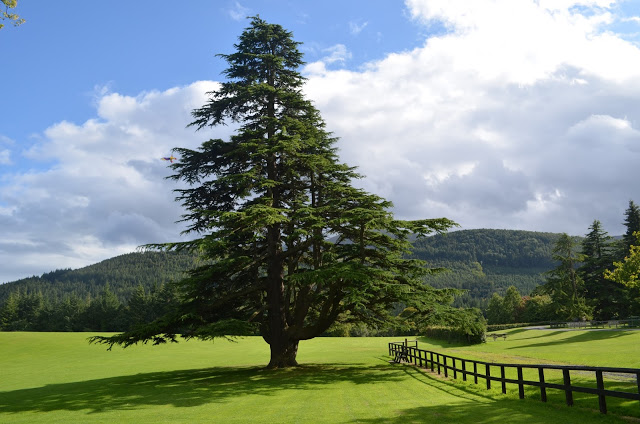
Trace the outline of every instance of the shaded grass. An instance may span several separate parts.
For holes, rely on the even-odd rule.
[[[261,338],[245,338],[236,343],[218,342],[214,344],[194,341],[160,347],[140,346],[108,352],[101,346],[91,346],[86,343],[87,334],[0,333],[0,423],[106,422],[157,423],[171,422],[280,423],[405,423],[418,422],[459,423],[543,423],[550,422],[611,423],[622,422],[619,418],[601,415],[594,411],[546,404],[533,400],[522,401],[476,388],[471,384],[447,380],[410,366],[388,364],[387,338],[321,338],[301,343],[299,361],[306,365],[294,369],[268,370],[263,368],[268,359],[268,348]]]

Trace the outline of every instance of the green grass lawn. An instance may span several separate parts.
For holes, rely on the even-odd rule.
[[[507,334],[507,340],[488,338],[488,343],[471,346],[458,346],[420,338],[420,349],[432,350],[467,359],[474,359],[488,362],[530,364],[549,364],[636,368],[640,368],[640,357],[638,353],[640,346],[640,331],[627,330],[621,331],[586,330],[573,330],[568,331],[515,329],[502,332]],[[607,406],[609,413],[623,416],[640,417],[640,402],[607,397]],[[605,389],[638,393],[637,381],[629,375],[622,376],[604,373]],[[574,392],[574,406],[598,410],[597,396]],[[596,388],[595,374],[586,372],[572,372],[571,378],[574,385]],[[553,404],[561,405],[565,403],[564,391],[547,390],[548,401]],[[562,371],[545,371],[546,382],[562,383]],[[534,387],[525,387],[526,398],[540,399],[540,390]],[[538,381],[537,371],[524,369],[524,376],[526,380]],[[508,397],[517,398],[517,385],[508,385]],[[506,378],[517,378],[516,370],[507,368]],[[500,367],[492,367],[491,373],[495,376],[500,374]],[[492,382],[496,391],[500,391],[498,382]],[[484,387],[485,380],[481,380],[478,384]]]
[[[268,361],[268,348],[261,338],[244,338],[235,343],[220,341],[214,343],[193,341],[165,346],[139,346],[108,351],[103,346],[87,345],[87,333],[0,333],[0,423],[109,423],[118,422],[141,423],[189,423],[193,422],[232,423],[516,423],[617,423],[626,421],[613,415],[602,415],[588,406],[569,408],[558,402],[542,403],[531,396],[521,401],[511,392],[505,396],[494,390],[487,391],[470,383],[448,380],[411,366],[388,364],[387,349],[388,338],[319,338],[301,343],[298,358],[303,366],[293,369],[271,371],[262,368]],[[462,347],[421,343],[421,347],[462,355],[504,359],[508,357],[544,359],[544,350],[550,355],[549,360],[560,362],[568,341],[561,342],[563,335],[552,333],[530,333],[514,330],[506,341],[491,342],[477,347]],[[579,343],[587,350],[602,350],[605,357],[612,351],[636,347],[639,340],[634,334],[582,341],[575,332],[571,343]],[[634,366],[635,357],[628,352],[619,355],[625,362],[616,366]],[[580,356],[579,349],[566,358],[573,360]],[[535,334],[547,336],[535,338]]]

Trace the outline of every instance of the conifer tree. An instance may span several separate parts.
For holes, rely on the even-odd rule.
[[[304,62],[290,31],[254,16],[250,25],[241,35],[233,53],[220,56],[229,64],[224,74],[227,78],[204,106],[194,111],[192,126],[198,129],[233,122],[240,124],[237,132],[228,141],[217,139],[207,141],[197,150],[178,148],[174,150],[180,160],[172,165],[175,180],[187,183],[188,187],[177,192],[186,212],[183,220],[189,224],[187,232],[198,236],[193,241],[153,247],[198,250],[208,262],[191,273],[177,285],[183,301],[175,311],[144,327],[111,337],[93,337],[94,342],[127,346],[140,341],[159,343],[176,340],[177,335],[202,339],[258,332],[271,347],[270,368],[294,366],[299,342],[320,335],[340,318],[376,325],[390,320],[390,308],[400,302],[424,311],[450,298],[451,291],[434,289],[422,282],[425,274],[432,272],[422,261],[405,258],[411,247],[407,237],[445,231],[456,223],[444,218],[409,221],[396,220],[390,211],[391,202],[352,186],[352,181],[359,177],[355,169],[339,162],[334,138],[327,130],[318,110],[302,94],[304,79],[297,70]]]
[[[625,211],[625,219],[624,224],[626,228],[625,234],[623,235],[621,243],[620,251],[618,255],[618,259],[621,260],[625,258],[630,251],[631,246],[636,243],[636,239],[634,235],[635,232],[640,231],[640,207],[635,204],[633,200],[629,200],[629,207]]]
[[[563,232],[554,246],[552,258],[559,262],[558,266],[547,273],[547,281],[543,286],[543,291],[551,296],[556,316],[560,319],[571,320],[590,318],[591,310],[586,304],[584,296],[584,283],[576,270],[577,265],[582,261],[582,256],[577,250],[577,244],[574,239]]]
[[[614,246],[611,238],[603,228],[599,220],[594,220],[582,242],[583,263],[577,270],[585,285],[585,296],[593,307],[594,317],[598,319],[606,319],[619,318],[620,313],[624,313],[626,296],[623,286],[604,278],[605,271],[611,268],[614,258]]]

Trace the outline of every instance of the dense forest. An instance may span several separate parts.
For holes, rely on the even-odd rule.
[[[427,282],[437,288],[448,287],[465,289],[466,293],[455,301],[455,306],[474,307],[485,309],[493,293],[505,294],[508,287],[513,286],[523,293],[529,293],[545,281],[544,273],[556,266],[552,258],[552,249],[560,234],[512,230],[477,229],[457,231],[442,235],[437,235],[414,242],[414,257],[428,261],[431,265],[445,268],[449,271],[429,277]]]
[[[122,255],[78,270],[60,270],[0,285],[0,330],[19,331],[121,331],[132,328],[136,324],[154,319],[164,314],[176,302],[176,293],[169,283],[185,276],[185,271],[194,267],[198,263],[194,255],[171,252],[139,252]]]
[[[157,313],[135,311],[142,309],[165,308],[163,296],[171,301],[170,282],[178,280],[197,264],[195,256],[185,253],[137,252],[119,256],[78,270],[60,270],[0,285],[0,329],[25,330],[106,330],[121,330],[129,328],[141,315],[156,316]],[[449,271],[428,277],[428,283],[438,288],[449,287],[466,289],[466,293],[455,301],[456,306],[486,308],[493,293],[504,294],[509,286],[514,286],[524,293],[528,293],[545,282],[544,272],[553,268],[552,250],[558,234],[522,231],[485,229],[481,230],[462,230],[415,241],[413,256],[427,261],[430,266],[445,267]]]

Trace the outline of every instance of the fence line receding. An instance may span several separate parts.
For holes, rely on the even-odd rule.
[[[463,382],[473,376],[474,383],[478,384],[479,379],[485,379],[487,389],[491,389],[493,381],[501,385],[502,393],[507,393],[507,384],[517,385],[520,400],[525,397],[524,386],[531,386],[538,387],[540,391],[540,398],[543,402],[547,402],[547,389],[555,389],[564,391],[567,406],[573,406],[573,392],[595,394],[598,398],[600,413],[607,414],[606,398],[610,397],[627,399],[640,401],[640,369],[628,368],[523,364],[513,364],[486,362],[456,357],[418,348],[417,341],[408,341],[402,342],[389,342],[389,355],[393,357],[395,362],[408,362],[420,367],[426,368],[448,377],[451,372],[456,380],[461,373]],[[629,392],[605,389],[604,375],[610,373],[635,380],[636,392]],[[595,373],[596,388],[574,385],[571,380],[572,372],[574,376],[578,373]],[[562,384],[547,381],[549,373],[544,371],[562,371]],[[525,380],[524,375],[524,369],[537,370],[536,380]],[[506,378],[507,370],[515,370],[517,378]],[[491,374],[492,370],[499,370],[499,375]]]

